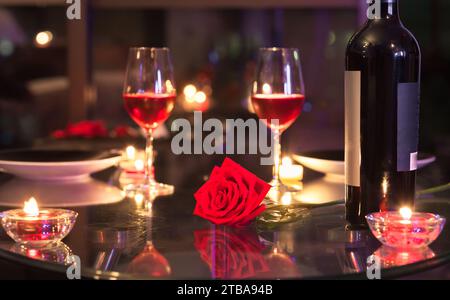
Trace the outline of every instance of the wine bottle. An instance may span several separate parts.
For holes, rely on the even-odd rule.
[[[346,199],[346,219],[352,225],[365,225],[365,214],[382,210],[395,210],[402,206],[413,206],[415,195],[415,180],[417,164],[419,113],[420,64],[420,48],[415,38],[403,25],[399,17],[398,0],[380,0],[378,15],[368,20],[361,30],[355,33],[349,41],[346,52],[345,85],[345,167]]]

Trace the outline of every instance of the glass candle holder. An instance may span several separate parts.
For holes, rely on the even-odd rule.
[[[39,211],[38,214],[31,216],[21,209],[14,209],[1,213],[1,223],[6,232],[14,241],[18,243],[35,247],[42,247],[57,243],[63,239],[72,229],[75,223],[78,213],[70,210],[58,209],[44,209]]]
[[[120,167],[125,173],[129,173],[132,175],[134,174],[143,176],[144,172],[144,164],[145,154],[142,150],[138,150],[133,146],[128,146],[122,153],[122,158],[120,162]]]
[[[288,157],[284,157],[280,166],[279,172],[279,176],[282,183],[287,186],[291,190],[301,190],[303,186],[301,181],[303,178],[303,168],[301,165],[297,165],[293,164],[291,159]]]
[[[365,217],[371,230],[375,237],[384,245],[395,248],[414,249],[424,248],[433,242],[440,235],[445,223],[445,218],[435,214],[429,213],[424,213],[416,212],[412,213],[406,217],[399,212],[393,211],[386,212],[379,212],[370,214]]]
[[[22,255],[28,257],[32,259],[61,264],[68,265],[72,263],[71,259],[72,253],[71,249],[66,245],[61,242],[54,245],[47,246],[35,248],[21,244],[15,243],[10,249],[11,252]]]

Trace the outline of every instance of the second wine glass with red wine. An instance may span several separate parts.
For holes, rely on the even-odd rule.
[[[153,148],[153,131],[167,119],[174,108],[176,95],[170,52],[169,48],[154,48],[140,47],[138,48],[130,48],[129,53],[125,81],[123,91],[123,97],[126,109],[131,117],[146,133],[145,166],[145,181],[134,189],[145,194],[158,195],[167,195],[174,193],[174,186],[156,182],[154,176],[153,159],[154,161]]]
[[[280,136],[298,117],[302,111],[305,98],[305,93],[298,48],[260,48],[256,74],[256,78],[253,84],[252,91],[252,104],[255,112],[259,118],[263,120],[268,127],[272,130],[274,139],[274,160],[273,177],[270,183],[272,187],[271,191],[275,190],[281,192],[291,190],[283,185],[279,177],[279,172],[281,161],[281,151]]]

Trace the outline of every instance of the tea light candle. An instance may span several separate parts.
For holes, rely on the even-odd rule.
[[[6,232],[12,239],[18,243],[26,245],[31,245],[35,247],[40,247],[59,242],[71,231],[75,223],[78,214],[74,211],[61,209],[48,209],[40,210],[35,198],[31,197],[28,201],[25,201],[23,209],[15,209],[6,211],[1,213],[1,223]]]
[[[136,151],[135,147],[130,145],[131,146],[127,146],[125,151],[126,155],[126,159],[129,160],[134,160],[136,156]]]
[[[300,182],[303,178],[303,168],[301,165],[297,165],[293,164],[292,159],[288,157],[284,157],[282,160],[282,164],[281,164],[279,172],[280,180],[285,184],[289,186],[302,188],[301,187],[301,182]]]
[[[139,159],[134,162],[134,165],[136,172],[143,173],[144,171],[144,169],[145,165],[143,160],[142,160]]]
[[[424,248],[434,241],[440,235],[445,223],[445,218],[438,215],[430,213],[414,212],[408,207],[403,207],[398,211],[390,211],[373,213],[366,216],[366,219],[373,234],[380,242],[390,247],[408,249],[413,249]]]
[[[123,151],[122,161],[120,162],[120,166],[126,173],[133,174],[143,175],[144,173],[144,158],[145,156],[143,151],[138,151],[135,147],[130,145],[126,147],[124,153]]]

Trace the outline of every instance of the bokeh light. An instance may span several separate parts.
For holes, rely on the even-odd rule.
[[[36,46],[41,47],[48,47],[52,41],[53,39],[53,34],[49,31],[43,31],[36,34],[35,39]]]

